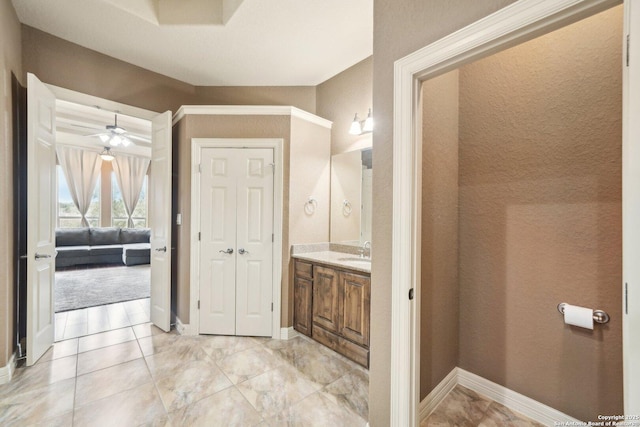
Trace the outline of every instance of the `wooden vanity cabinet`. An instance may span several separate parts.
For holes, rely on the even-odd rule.
[[[295,264],[294,287],[294,329],[331,348],[335,351],[368,368],[369,364],[370,310],[370,276],[364,273],[322,265],[313,264],[311,272],[307,274],[310,263],[296,260]],[[311,320],[309,324],[309,313],[311,313]],[[311,293],[308,289],[311,282]]]

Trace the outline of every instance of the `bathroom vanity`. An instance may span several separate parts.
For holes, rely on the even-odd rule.
[[[370,313],[370,260],[353,254],[329,251],[294,254],[294,329],[300,333],[306,335],[367,368],[369,367]]]

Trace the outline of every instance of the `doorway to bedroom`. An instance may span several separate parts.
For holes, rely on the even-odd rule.
[[[56,248],[54,297],[55,325],[55,342],[150,322],[150,231],[148,227],[148,181],[151,151],[151,121],[93,107],[59,100],[56,103],[56,149],[57,165]]]

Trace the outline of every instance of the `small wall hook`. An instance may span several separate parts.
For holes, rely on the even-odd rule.
[[[304,206],[305,213],[308,215],[312,215],[315,211],[318,205],[318,201],[314,197],[310,196]]]

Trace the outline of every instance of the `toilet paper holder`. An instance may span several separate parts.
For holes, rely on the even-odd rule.
[[[594,322],[601,324],[605,324],[609,322],[610,318],[608,314],[605,311],[601,310],[593,310],[593,318]],[[561,303],[559,304],[558,304],[557,308],[560,313],[564,315],[564,310],[567,303]]]

